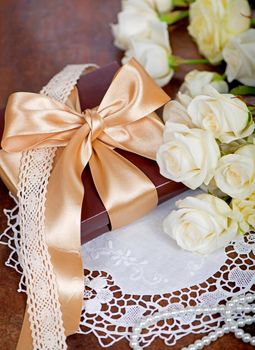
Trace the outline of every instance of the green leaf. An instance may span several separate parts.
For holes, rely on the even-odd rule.
[[[250,95],[255,95],[255,87],[249,86],[241,85],[239,86],[234,88],[229,92],[232,94],[241,96]]]
[[[252,114],[249,110],[248,115],[248,125],[253,119]]]
[[[175,11],[164,13],[159,15],[160,20],[163,22],[165,22],[170,25],[173,24],[182,19],[188,17],[189,13],[189,11],[188,10],[185,10],[181,11]]]
[[[186,0],[173,0],[173,7],[187,7],[189,5],[190,1]]]
[[[186,7],[193,3],[194,2],[196,1],[194,0],[172,0],[173,2],[173,6],[176,7]]]
[[[221,75],[221,74],[215,72],[213,76],[213,79],[211,80],[216,81],[221,81],[225,80],[226,76],[225,75]]]

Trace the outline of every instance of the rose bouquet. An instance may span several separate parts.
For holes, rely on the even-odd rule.
[[[226,85],[211,81],[213,73],[192,71],[188,74],[177,95],[177,99],[170,102],[165,106],[163,116],[165,123],[164,142],[160,147],[157,154],[157,160],[160,167],[161,174],[177,182],[182,182],[191,189],[201,188],[207,192],[196,197],[188,197],[176,203],[178,210],[172,212],[166,219],[163,224],[165,232],[175,239],[178,245],[187,250],[208,254],[220,247],[224,246],[236,235],[255,228],[255,217],[254,213],[255,205],[255,144],[254,123],[250,109],[242,99],[230,93],[221,93],[215,89],[226,90]]]
[[[118,15],[118,23],[111,26],[114,38],[114,44],[126,52],[121,62],[126,63],[131,57],[135,57],[144,67],[160,86],[166,85],[171,79],[178,66],[184,64],[195,64],[199,63],[220,64],[223,59],[226,63],[226,76],[229,82],[235,79],[244,84],[254,86],[255,65],[254,61],[255,39],[255,30],[249,29],[254,23],[251,10],[248,0],[140,0],[122,0],[122,10]],[[206,58],[196,59],[183,59],[173,55],[170,43],[171,38],[167,27],[186,17],[189,17],[188,32],[196,43],[199,51]]]
[[[206,193],[177,202],[177,209],[170,214],[163,223],[164,231],[176,240],[177,244],[187,250],[207,254],[225,245],[236,235],[255,227],[255,161],[255,146],[254,123],[252,115],[254,105],[247,105],[240,95],[255,95],[255,29],[249,28],[255,24],[248,0],[171,0],[124,0],[122,4],[122,10],[118,16],[118,23],[112,26],[116,46],[126,51],[121,62],[126,63],[130,57],[135,57],[145,68],[160,86],[166,85],[171,79],[179,65],[203,63],[216,65],[223,63],[217,73],[193,70],[187,74],[175,100],[171,101],[164,107],[163,118],[165,123],[164,140],[157,153],[157,160],[162,175],[176,182],[181,182],[191,189],[202,188]],[[188,32],[197,45],[199,53],[205,58],[193,59],[184,59],[173,54],[170,43],[169,27],[184,17],[189,17]],[[225,74],[219,74],[223,67]],[[245,85],[239,87],[237,81]]]

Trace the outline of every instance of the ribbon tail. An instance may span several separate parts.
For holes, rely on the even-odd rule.
[[[57,282],[63,322],[65,328],[66,336],[75,333],[79,327],[80,318],[83,305],[84,279],[83,265],[80,250],[81,245],[80,236],[80,230],[81,210],[84,193],[84,189],[81,179],[82,172],[92,153],[90,134],[87,133],[88,129],[86,125],[79,129],[68,145],[63,151],[56,163],[49,182],[46,202],[45,223],[46,240],[48,247]]]
[[[89,162],[93,179],[97,190],[109,215],[111,223],[113,229],[123,226],[139,218],[153,209],[157,206],[158,200],[157,192],[154,185],[148,177],[139,169],[133,164],[108,146],[98,140],[93,143],[94,151]]]

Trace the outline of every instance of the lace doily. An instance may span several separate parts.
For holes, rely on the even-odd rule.
[[[207,257],[204,257],[180,250],[161,230],[161,221],[173,207],[177,198],[173,198],[142,219],[124,228],[103,235],[83,246],[85,286],[84,295],[84,307],[81,317],[79,334],[94,333],[103,347],[107,347],[124,338],[129,339],[131,329],[141,317],[152,315],[163,308],[172,310],[200,304],[211,306],[222,303],[234,296],[255,290],[255,234],[251,233],[231,243],[227,248]],[[29,156],[29,162],[22,162],[23,166],[28,165],[25,171],[25,178],[29,179],[32,197],[21,195],[21,202],[11,210],[4,210],[8,220],[8,226],[4,233],[0,236],[0,240],[11,248],[11,253],[6,264],[22,274],[23,263],[20,245],[20,232],[19,227],[21,223],[32,234],[27,238],[33,243],[35,231],[42,227],[46,186],[55,149],[27,151],[23,156],[24,161]],[[173,345],[180,338],[190,333],[201,333],[210,331],[219,326],[222,320],[221,316],[198,316],[184,313],[179,319],[160,321],[142,334],[143,347],[149,346],[156,336],[162,338],[167,345]],[[49,83],[49,94],[63,103],[85,66],[81,65],[67,68]],[[57,319],[61,321],[45,330],[44,345],[43,349],[58,349],[52,342],[49,331],[58,331],[60,335],[59,345],[61,341],[62,330],[55,327],[62,327],[61,315],[59,307],[52,311],[50,305],[46,303],[44,289],[41,284],[39,296],[45,301],[39,311],[32,308],[32,313],[46,310],[47,317],[52,317],[52,312],[58,312]],[[40,221],[31,221],[39,204],[36,192],[40,191]],[[26,291],[26,280],[27,274],[23,272],[18,291]],[[41,276],[41,260],[34,259],[35,275]],[[31,253],[41,251],[42,246],[37,242]],[[54,288],[54,274],[52,279],[50,288]],[[40,177],[37,170],[41,164],[40,174],[46,175]],[[39,243],[45,244],[43,234]],[[52,273],[49,266],[46,276]],[[22,219],[22,209],[27,216]],[[51,265],[46,255],[47,266]],[[44,88],[41,92],[46,93],[48,89]],[[38,187],[39,178],[41,182]],[[18,215],[19,207],[21,211]]]
[[[162,247],[166,242],[172,245],[176,244],[163,234],[156,218],[161,219],[173,206],[177,198],[173,198],[137,222],[124,228],[107,233],[82,246],[84,265],[85,286],[84,295],[84,307],[81,317],[79,333],[87,334],[94,333],[102,347],[109,347],[123,338],[129,339],[132,327],[144,316],[149,316],[165,308],[169,310],[176,310],[195,305],[212,306],[224,303],[234,296],[255,290],[255,234],[251,233],[239,238],[225,249],[206,257],[189,253],[185,256],[186,252],[178,250],[170,256],[163,251],[158,262],[157,268],[153,267],[151,262],[155,257],[148,254],[146,260],[143,255],[146,248],[137,249],[140,234],[142,238],[140,245],[141,248],[145,233],[147,237],[147,246],[155,247],[155,243],[152,238],[150,232],[156,233],[158,237],[158,245]],[[178,319],[166,321],[160,321],[155,325],[150,327],[143,335],[142,346],[147,347],[157,337],[162,338],[167,345],[174,345],[178,339],[190,333],[206,333],[219,327],[222,321],[222,316],[197,316],[193,314],[185,314]],[[2,236],[1,240],[7,242],[12,249],[7,265],[13,267],[20,272],[20,268],[16,258],[18,237],[19,237],[17,207],[12,210],[6,211],[9,227]],[[185,275],[181,284],[178,276]],[[172,259],[171,270],[166,268]],[[19,290],[25,290],[21,281]],[[191,192],[187,192],[179,197],[184,197]],[[188,261],[191,268],[186,269]],[[133,237],[137,231],[137,240]],[[148,277],[153,269],[150,280]],[[172,280],[166,280],[171,276]],[[185,283],[185,279],[190,282]]]
[[[171,310],[177,310],[189,306],[214,306],[223,303],[235,296],[255,289],[255,234],[252,233],[239,237],[227,247],[207,257],[186,252],[177,247],[174,241],[164,234],[161,228],[162,218],[174,208],[176,197],[156,209],[145,217],[127,227],[103,235],[83,246],[83,255],[85,279],[84,307],[80,325],[80,333],[87,334],[93,332],[99,340],[102,347],[107,347],[124,338],[129,339],[131,329],[142,317],[150,316],[164,308]],[[141,343],[144,347],[149,346],[156,336],[162,338],[167,345],[174,345],[178,339],[190,333],[205,333],[219,327],[222,321],[222,316],[198,316],[188,313],[175,320],[160,321],[142,334],[143,339]],[[191,194],[195,195],[197,191],[189,191],[182,194],[179,199]]]

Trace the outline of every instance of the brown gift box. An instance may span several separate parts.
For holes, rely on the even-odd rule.
[[[82,177],[86,196],[84,196],[81,214],[81,240],[82,244],[93,239],[103,233],[111,230],[111,226],[108,214],[97,192],[93,182],[89,167],[89,165],[87,165],[83,172]],[[82,76],[77,83],[82,110],[95,107],[99,105],[119,67],[117,63],[113,63]],[[158,166],[156,162],[151,160],[129,152],[121,150],[116,150],[122,155],[143,171],[155,186],[159,198],[158,202],[159,204],[185,190],[185,186],[180,183],[176,183],[160,175]],[[0,141],[2,137],[4,126],[4,109],[0,113]]]

